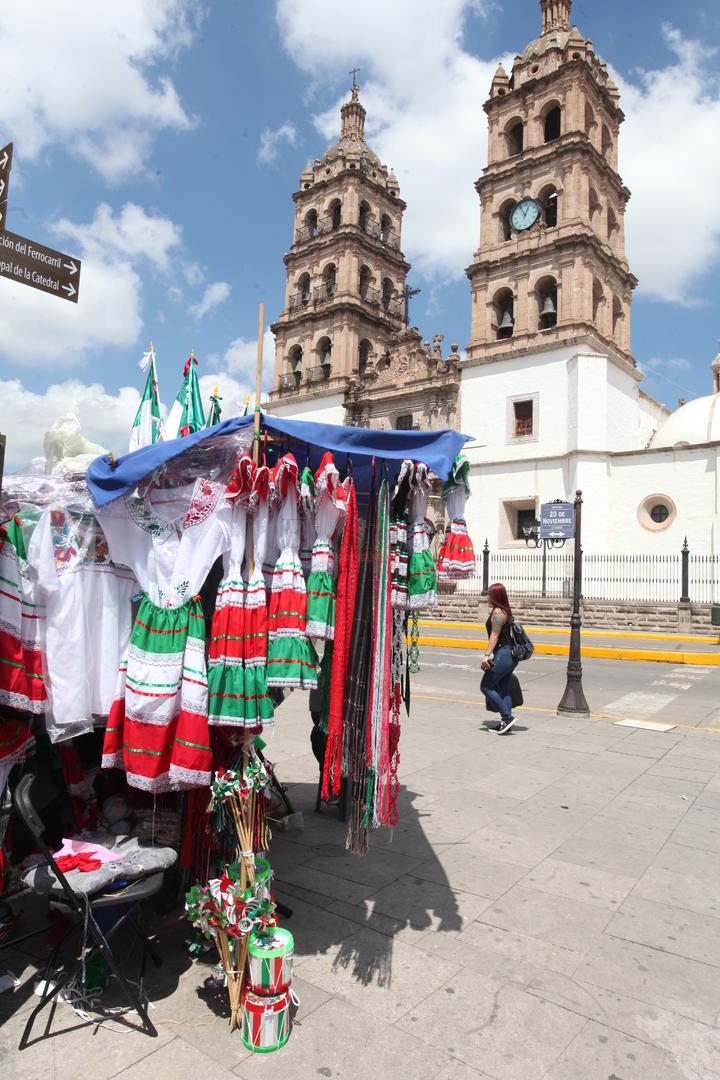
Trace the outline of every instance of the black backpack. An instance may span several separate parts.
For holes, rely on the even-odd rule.
[[[534,645],[528,636],[520,622],[513,617],[511,621],[510,628],[511,651],[514,660],[517,662],[523,661],[531,657],[534,651]]]

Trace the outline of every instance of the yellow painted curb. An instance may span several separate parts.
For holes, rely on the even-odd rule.
[[[716,636],[687,635],[655,632],[631,631],[611,631],[593,630],[583,626],[583,634],[590,637],[621,639],[655,640],[720,645],[720,635]],[[441,620],[419,620],[419,626],[424,627],[476,630],[480,634],[485,635],[485,627],[482,623],[456,622]],[[569,628],[564,628],[526,625],[525,629],[529,633],[552,635],[569,635]]]
[[[581,646],[581,657],[634,661],[648,661],[707,666],[720,666],[720,653],[712,653],[647,649],[617,648],[598,646]],[[485,642],[477,639],[421,636],[418,642],[419,646],[456,649],[478,650]],[[535,653],[539,655],[552,655],[569,656],[569,645],[535,642]]]

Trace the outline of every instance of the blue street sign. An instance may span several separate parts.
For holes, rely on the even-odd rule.
[[[553,502],[541,504],[541,518],[540,539],[572,539],[574,535],[574,505],[569,502]]]

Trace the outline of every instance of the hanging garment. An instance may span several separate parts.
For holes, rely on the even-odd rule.
[[[342,528],[347,510],[344,490],[339,481],[339,475],[331,454],[326,453],[315,476],[316,497],[315,506],[315,526],[317,537],[313,545],[311,571],[307,583],[307,633],[309,637],[329,641],[334,639],[336,595],[335,580],[335,562],[333,538]]]
[[[308,464],[303,470],[300,481],[300,502],[299,506],[300,518],[300,561],[306,580],[311,570],[311,566],[313,546],[316,538],[315,521],[315,478]]]
[[[368,789],[366,806],[369,823],[376,828],[387,818],[389,790],[389,728],[390,706],[391,638],[389,511],[389,493],[387,480],[382,480],[377,507],[372,600],[373,634],[371,653],[371,671],[367,734]]]
[[[267,624],[265,613],[265,593],[262,573],[253,574],[252,590],[242,566],[246,558],[246,543],[249,530],[250,511],[257,508],[258,494],[255,484],[255,467],[249,454],[244,454],[230,483],[226,497],[233,502],[230,514],[230,546],[225,558],[225,573],[218,590],[212,625],[208,667],[208,712],[210,724],[255,728],[272,724],[274,711],[267,689],[265,662],[266,658]]]
[[[344,697],[349,648],[354,617],[358,577],[358,538],[356,493],[352,478],[348,477],[343,484],[347,509],[346,521],[340,551],[336,606],[336,621],[331,674],[327,745],[324,760],[322,798],[328,800],[331,790],[334,795],[339,795],[342,773],[343,721]]]
[[[279,461],[274,474],[275,498],[280,500],[277,515],[277,540],[280,553],[274,569],[268,616],[268,687],[317,688],[316,662],[315,651],[306,633],[306,617],[307,601],[306,588],[299,557],[298,470],[294,457],[288,453]]]
[[[408,513],[407,502],[414,466],[412,460],[404,459],[393,490],[390,515],[391,606],[395,609],[402,611],[408,610],[408,564],[409,560],[408,541]]]
[[[50,507],[43,514],[30,541],[28,559],[36,574],[46,610],[46,630],[45,651],[49,704],[45,722],[47,732],[53,742],[68,739],[93,730],[93,716],[107,717],[112,706],[120,661],[126,655],[132,622],[131,601],[138,586],[132,571],[111,561],[105,536],[94,515]]]
[[[411,552],[408,565],[408,607],[412,610],[424,610],[437,606],[437,591],[435,567],[429,547],[429,539],[425,519],[429,492],[431,485],[427,468],[423,463],[416,463],[411,477],[408,500],[409,508],[409,539]]]
[[[438,579],[443,580],[452,580],[461,579],[471,576],[475,573],[475,555],[472,542],[467,530],[464,514],[466,502],[470,494],[469,477],[469,462],[465,454],[457,454],[450,475],[443,488],[443,499],[448,519],[445,535],[438,558]]]
[[[37,597],[36,583],[26,554],[33,530],[40,516],[40,511],[22,511],[14,516],[4,529],[0,529],[0,704],[25,712],[37,714],[45,712],[47,705],[47,697],[43,674],[42,649],[45,626],[45,610],[41,598]]]
[[[198,479],[188,506],[188,488],[147,490],[144,497],[118,500],[105,511],[98,512],[113,559],[130,565],[144,592],[130,638],[126,662],[121,664],[115,698],[107,724],[102,763],[104,768],[125,767],[128,784],[154,793],[210,784],[212,765],[207,710],[207,683],[205,659],[205,623],[198,593],[212,564],[229,543],[229,507],[221,498],[225,486]]]

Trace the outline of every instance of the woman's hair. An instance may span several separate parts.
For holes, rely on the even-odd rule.
[[[512,619],[512,613],[507,593],[504,585],[500,583],[495,583],[488,588],[488,600],[493,607],[501,609],[506,616],[509,624]]]

